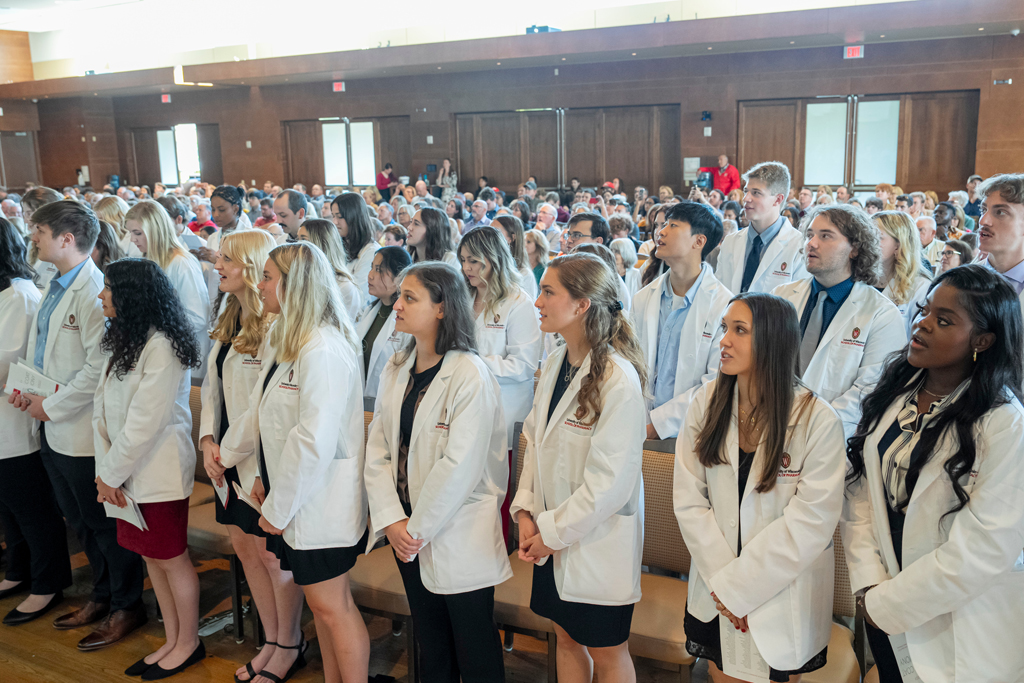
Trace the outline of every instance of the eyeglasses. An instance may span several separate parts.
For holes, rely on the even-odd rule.
[[[591,234],[586,234],[579,232],[569,232],[567,235],[568,239],[573,242],[578,241],[585,237],[591,237]]]
[[[943,250],[941,253],[942,256],[959,256],[963,255],[958,251],[950,250],[946,249],[948,250]]]

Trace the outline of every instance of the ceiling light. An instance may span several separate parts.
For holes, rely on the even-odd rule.
[[[880,37],[881,38],[885,38],[885,34],[881,34]]]
[[[440,66],[438,66],[437,69],[440,70],[443,68]]]
[[[795,41],[790,41],[791,46],[792,45],[795,44]]]
[[[980,27],[979,26],[978,31],[983,31],[985,30],[984,27]]]
[[[710,50],[714,49],[710,46],[706,49]]]
[[[501,62],[497,62],[497,65],[501,65]]]
[[[633,51],[632,56],[636,56],[638,54],[634,52]]]
[[[564,58],[561,58],[562,61],[566,61],[566,58],[562,57]]]

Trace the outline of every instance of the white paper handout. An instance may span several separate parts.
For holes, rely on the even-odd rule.
[[[229,493],[228,480],[222,476],[220,485],[217,484],[216,480],[211,479],[211,483],[216,493],[218,498],[225,509],[227,509]]]
[[[916,672],[912,662],[905,634],[889,635],[890,641],[899,669],[903,683],[923,683],[922,680]]]
[[[262,515],[262,511],[260,503],[247,494],[243,490],[237,482],[233,482],[233,487],[240,500],[241,500],[249,505],[261,515]]]
[[[47,398],[65,387],[45,376],[33,366],[28,365],[23,358],[16,363],[11,363],[5,389],[6,393],[10,394],[17,390],[23,393],[30,393]]]
[[[719,621],[723,673],[729,676],[753,683],[769,683],[770,667],[762,658],[753,640],[749,630],[745,633],[735,628],[730,620],[720,616]]]
[[[138,504],[122,490],[121,492],[127,503],[126,507],[122,508],[108,502],[103,503],[107,517],[121,519],[131,524],[144,531],[148,531],[148,527],[145,522]]]

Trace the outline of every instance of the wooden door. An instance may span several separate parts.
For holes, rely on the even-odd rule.
[[[411,175],[411,152],[412,148],[410,118],[406,116],[399,116],[373,119],[375,126],[375,138],[379,139],[376,152],[377,170],[382,169],[385,163],[391,163],[396,176],[403,175]]]
[[[739,102],[738,153],[737,168],[748,169],[759,162],[776,161],[786,164],[793,179],[803,178],[802,164],[798,164],[797,150],[802,148],[802,129],[799,119],[799,100],[772,100],[770,101]]]
[[[219,124],[197,124],[198,151],[200,166],[200,177],[205,182],[217,185],[224,184],[219,128]]]
[[[38,158],[35,135],[32,131],[18,132],[5,132],[0,133],[0,159],[2,159],[3,183],[7,188],[15,188],[24,187],[28,182],[39,184],[40,179]]]
[[[132,155],[133,167],[131,177],[131,182],[139,184],[147,184],[153,187],[161,178],[160,160],[156,128],[132,129]]]
[[[900,150],[897,166],[897,183],[907,192],[933,190],[943,199],[952,191],[961,190],[966,179],[974,173],[979,101],[979,91],[920,93],[904,96],[902,104]]]
[[[324,157],[321,121],[287,121],[282,124],[284,141],[285,163],[285,186],[290,187],[297,183],[302,183],[308,188],[315,184],[324,184]]]

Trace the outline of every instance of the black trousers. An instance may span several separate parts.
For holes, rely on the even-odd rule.
[[[72,585],[72,579],[65,527],[54,497],[51,484],[38,452],[27,455],[0,460],[0,519],[7,546],[7,565],[6,580],[27,582],[33,594],[44,595],[57,593]]]
[[[876,665],[880,683],[902,683],[902,678],[896,658],[887,634],[865,622],[866,636]]]
[[[434,594],[424,587],[420,574],[419,557],[410,563],[401,562],[396,558],[407,595],[415,627],[415,636],[419,651],[420,672],[423,683],[503,683],[505,679],[502,644],[494,618],[494,587],[489,587],[459,594],[445,595]]]
[[[41,430],[41,459],[48,475],[58,504],[67,522],[75,531],[83,547],[92,569],[94,585],[91,600],[98,602],[109,602],[113,611],[137,607],[141,602],[143,587],[143,561],[139,555],[120,546],[117,540],[116,519],[106,517],[103,504],[97,501],[95,459],[91,457],[72,457],[55,452],[47,445],[44,424]]]
[[[389,202],[391,198],[392,190],[391,188],[386,188],[382,189],[378,188],[378,191],[381,195],[383,201]]]

